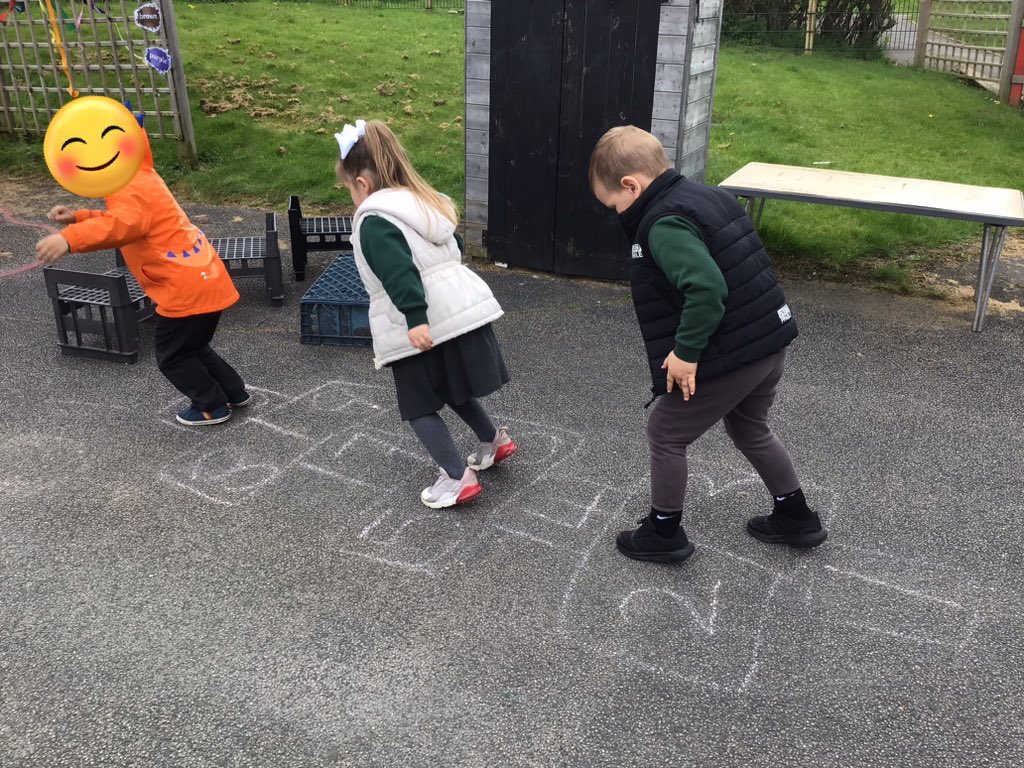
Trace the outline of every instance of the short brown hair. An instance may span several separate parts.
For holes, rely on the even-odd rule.
[[[618,189],[623,177],[640,173],[655,179],[671,167],[661,143],[654,135],[635,126],[626,125],[612,128],[603,135],[595,146],[590,160],[589,178],[592,189],[599,181],[605,189],[612,191]]]

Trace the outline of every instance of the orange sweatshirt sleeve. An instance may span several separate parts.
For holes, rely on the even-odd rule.
[[[108,201],[108,208],[104,211],[94,211],[84,210],[76,212],[76,223],[68,225],[61,232],[72,252],[83,252],[122,247],[145,237],[151,224],[149,212],[139,199],[131,196],[117,200],[115,204]]]
[[[80,209],[75,212],[76,222],[81,222],[90,218],[101,216],[105,213],[105,211],[96,209]]]

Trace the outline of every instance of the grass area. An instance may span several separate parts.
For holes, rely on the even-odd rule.
[[[171,142],[156,142],[158,168],[179,196],[199,202],[248,203],[284,210],[288,194],[300,194],[305,204],[337,210],[348,194],[334,186],[335,130],[361,116],[390,121],[426,178],[459,201],[463,194],[463,17],[442,11],[386,10],[318,3],[277,3],[255,0],[240,4],[176,3],[201,165],[193,171],[178,161]],[[1024,176],[1024,156],[1018,151],[1024,113],[994,103],[991,95],[944,75],[895,67],[883,62],[778,51],[754,51],[728,45],[721,50],[707,180],[715,183],[752,160],[819,167],[1016,188]],[[775,256],[810,272],[866,274],[900,288],[921,256],[947,244],[980,240],[979,226],[950,221],[772,201],[766,208],[762,234]],[[51,184],[40,154],[40,140],[0,142],[0,166],[18,176],[35,176]]]
[[[870,61],[747,50],[727,46],[721,50],[707,180],[714,184],[751,161],[819,167],[1019,189],[1024,173],[1024,158],[1018,150],[1024,124],[1024,113],[994,102],[991,94],[944,75]],[[773,201],[766,206],[761,233],[773,254],[833,271],[852,270],[856,261],[870,266],[877,256],[888,261],[875,278],[904,286],[907,272],[922,255],[943,245],[980,239],[979,225],[931,218]]]

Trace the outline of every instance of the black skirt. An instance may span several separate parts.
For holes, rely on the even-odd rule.
[[[446,405],[461,405],[470,399],[483,397],[496,391],[509,381],[509,375],[491,325],[487,325],[435,346],[431,349],[389,364],[394,376],[400,416],[407,421],[438,412]]]

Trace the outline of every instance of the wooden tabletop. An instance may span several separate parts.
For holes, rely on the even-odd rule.
[[[919,179],[893,177],[824,169],[760,163],[748,164],[720,183],[722,187],[742,197],[773,198],[974,221],[1001,226],[1024,226],[1024,195],[1018,190],[968,185]]]

